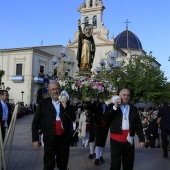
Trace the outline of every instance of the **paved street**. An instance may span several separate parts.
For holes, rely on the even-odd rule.
[[[39,151],[34,151],[32,147],[31,134],[31,124],[33,117],[33,115],[29,115],[23,117],[19,119],[17,119],[14,137],[13,145],[11,153],[10,161],[8,170],[42,170],[43,168],[43,147],[41,147]],[[85,148],[80,146],[80,144],[79,143],[78,147],[73,147],[70,149],[69,170],[104,170],[109,170],[110,164],[109,138],[107,142],[104,154],[105,162],[104,164],[100,164],[99,166],[94,165],[94,159],[90,160],[88,158],[89,152],[89,148]],[[162,149],[140,148],[136,148],[135,159],[135,163],[134,170],[169,170],[170,168],[170,160],[166,160],[162,158]],[[137,147],[137,143],[136,146]]]

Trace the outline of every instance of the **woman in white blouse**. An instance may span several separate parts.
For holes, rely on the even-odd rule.
[[[86,148],[88,146],[89,140],[89,124],[88,117],[89,111],[87,110],[87,106],[84,106],[84,112],[80,115],[79,124],[79,137],[82,138],[82,146],[83,144]]]

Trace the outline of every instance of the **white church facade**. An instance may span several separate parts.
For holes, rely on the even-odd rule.
[[[74,40],[68,42],[67,46],[56,45],[50,46],[42,46],[34,47],[22,48],[0,49],[0,70],[6,71],[2,78],[2,81],[5,85],[0,87],[3,88],[9,87],[11,88],[9,92],[11,101],[13,102],[22,101],[26,104],[37,103],[39,99],[43,96],[42,91],[44,80],[43,82],[43,78],[37,76],[42,73],[45,75],[51,76],[55,74],[55,70],[53,66],[52,58],[55,56],[59,56],[61,51],[63,50],[67,51],[67,55],[72,57],[74,61],[71,71],[69,72],[69,76],[74,77],[74,73],[78,71],[76,56],[77,56],[78,40],[78,29],[74,34]],[[123,60],[126,62],[128,62],[132,56],[140,56],[145,55],[145,51],[142,48],[140,41],[137,36],[128,30],[128,26],[127,25],[126,30],[121,33],[115,38],[108,39],[109,31],[104,25],[104,22],[102,18],[103,12],[105,8],[102,0],[87,0],[83,3],[82,3],[78,9],[80,16],[81,23],[86,23],[93,25],[93,37],[95,42],[96,48],[95,57],[93,62],[93,66],[91,71],[93,72],[98,65],[99,67],[99,60],[107,58],[106,53],[110,51],[116,53],[118,60]],[[156,65],[159,66],[161,65],[155,61]],[[82,30],[84,25],[82,24]]]

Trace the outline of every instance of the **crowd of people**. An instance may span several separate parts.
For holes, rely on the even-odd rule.
[[[76,111],[79,116],[79,124],[77,134],[76,142],[80,141],[82,142],[82,146],[86,147],[89,146],[90,148],[90,153],[89,157],[90,159],[94,158],[96,156],[96,159],[94,163],[98,165],[100,161],[104,164],[104,160],[102,156],[103,152],[103,148],[104,148],[108,132],[108,127],[110,126],[110,122],[105,121],[106,129],[104,133],[104,127],[103,129],[102,125],[107,115],[108,111],[104,111],[109,109],[108,108],[104,103],[100,102],[100,108],[98,111],[94,106],[95,104],[91,106],[95,109],[94,110],[90,110],[85,103],[78,103],[76,107],[74,105]],[[170,136],[169,132],[170,126],[170,107],[169,107],[167,102],[164,102],[163,104],[156,108],[148,107],[150,108],[138,108],[138,115],[139,115],[143,130],[145,147],[148,148],[162,148],[163,150],[163,157],[167,158],[168,156],[168,150],[170,147]],[[96,113],[100,115],[101,115],[101,117],[97,119],[100,120],[100,126],[96,126],[95,119],[95,115],[94,117],[92,122],[91,123],[95,126],[93,126],[95,137],[97,141],[103,139],[103,142],[101,154],[99,151],[98,144],[95,139],[94,145],[91,146],[91,142],[89,142],[90,137],[89,133],[90,129],[90,123],[89,118],[91,113],[93,115],[97,114]],[[97,100],[92,102],[94,103],[98,103],[99,101]],[[108,119],[109,121],[113,118],[109,117]],[[95,153],[100,153],[99,156],[97,156],[99,155]],[[163,130],[163,136],[161,132],[162,132]],[[95,147],[95,149],[91,149],[94,147]],[[162,117],[162,122],[161,120]],[[162,128],[161,126],[162,123]],[[102,131],[103,133],[100,132]]]
[[[20,118],[24,116],[32,114],[36,112],[37,104],[34,103],[34,104],[31,103],[30,105],[26,104],[24,106],[24,103],[22,102],[20,103],[19,104],[19,108],[17,116],[17,118]]]
[[[161,136],[158,134],[160,134],[160,130],[158,122],[159,120],[157,116],[158,114],[158,110],[160,109],[153,108],[149,107],[151,108],[146,109],[148,108],[138,108],[139,114],[141,118],[143,129],[145,136],[145,147],[150,148],[156,148],[161,147]]]
[[[153,107],[145,108],[138,108],[139,114],[142,122],[143,130],[145,137],[145,147],[148,148],[162,148],[162,138],[160,125],[161,121],[161,115],[159,114],[161,109],[163,105],[156,108],[151,108]],[[167,140],[167,144],[169,148],[170,139],[168,135]],[[168,114],[168,111],[167,112]]]
[[[78,106],[78,114],[80,114],[81,113],[79,121],[79,125],[77,130],[77,134],[81,140],[82,142],[82,146],[87,147],[88,145],[90,149],[89,152],[90,152],[88,158],[91,159],[96,158],[94,164],[99,165],[100,162],[104,163],[103,153],[106,141],[109,128],[109,124],[103,120],[103,116],[104,110],[103,103],[101,103],[98,99],[93,101],[79,105]],[[79,111],[82,110],[82,113]]]
[[[68,99],[68,96],[61,95],[61,88],[59,83],[55,82],[51,82],[49,85],[48,90],[50,97],[45,99],[39,104],[32,123],[32,134],[33,146],[36,151],[39,147],[39,129],[42,132],[44,145],[44,170],[52,170],[56,165],[61,170],[66,170],[68,162],[70,146],[77,146],[77,142],[80,140],[85,147],[89,147],[89,153],[88,158],[91,159],[95,158],[94,164],[98,165],[105,162],[103,155],[103,153],[110,126],[110,136],[111,158],[111,166],[110,170],[119,169],[123,165],[124,169],[133,169],[134,159],[134,140],[133,138],[137,132],[139,139],[139,147],[144,147],[145,141],[141,120],[137,108],[134,106],[129,104],[130,92],[128,89],[122,89],[118,97],[115,101],[107,106],[105,103],[99,101],[99,99],[82,103],[77,105],[72,104]],[[76,111],[79,116],[77,121],[76,116]]]
[[[129,103],[130,95],[130,91],[127,89],[120,90],[119,95],[112,96],[112,102],[108,105],[98,99],[86,102],[77,103],[75,104],[70,101],[68,95],[61,95],[62,91],[59,83],[55,82],[51,82],[48,87],[48,90],[50,97],[43,100],[38,104],[24,105],[22,102],[19,107],[18,118],[22,117],[24,115],[35,113],[32,124],[32,136],[33,146],[36,151],[40,145],[40,139],[43,143],[44,149],[44,170],[53,170],[57,166],[59,170],[67,170],[70,148],[79,146],[89,148],[89,155],[86,156],[90,159],[94,159],[94,164],[97,165],[105,163],[104,157],[103,155],[107,137],[110,135],[110,145],[111,159],[110,170],[119,170],[122,165],[124,169],[132,170],[134,165],[134,155],[135,150],[134,141],[134,136],[138,135],[139,141],[139,147],[154,148],[162,148],[164,158],[168,159],[168,149],[170,142],[170,107],[166,101],[162,105],[157,108],[138,108]],[[7,90],[0,90],[0,121],[2,134],[2,138],[4,141],[5,133],[5,129],[9,127],[14,105],[10,105],[7,101],[9,95]]]
[[[4,142],[6,132],[6,128],[7,129],[9,128],[12,117],[13,112],[15,107],[15,104],[13,103],[9,103],[9,92],[6,90],[0,90],[0,123],[2,135],[2,139]],[[32,114],[36,112],[36,108],[37,106],[36,104],[32,104],[28,105],[23,103],[24,102],[20,102],[19,105],[18,109],[17,118],[21,118],[23,116]]]

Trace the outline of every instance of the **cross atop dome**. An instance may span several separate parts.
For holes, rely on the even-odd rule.
[[[127,21],[129,20],[128,19],[124,22],[126,25],[126,29],[128,29],[128,24],[132,22]]]

